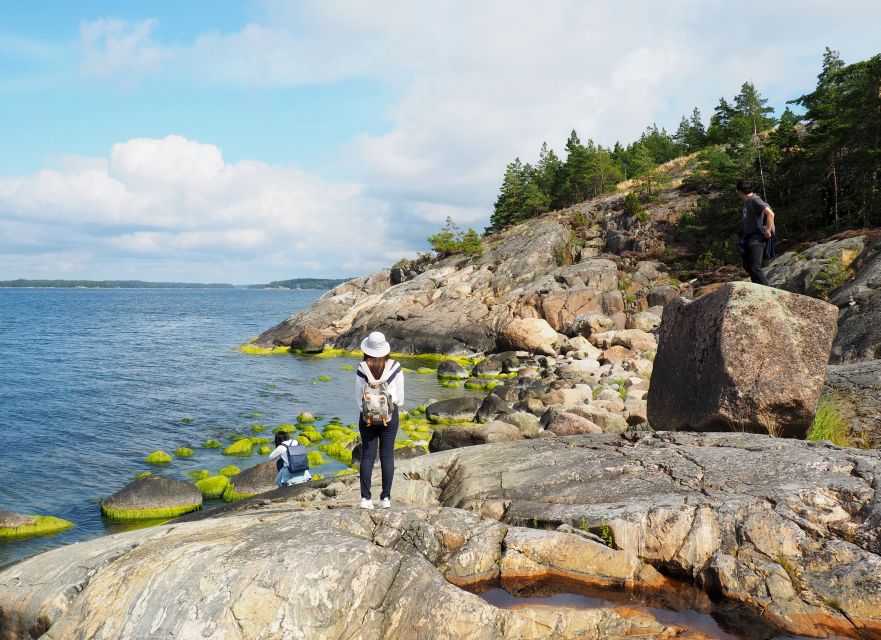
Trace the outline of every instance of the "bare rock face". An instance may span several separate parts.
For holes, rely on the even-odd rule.
[[[838,335],[833,347],[832,361],[837,364],[881,358],[881,242],[876,242],[849,266],[855,273],[853,279],[835,291],[829,301],[841,310]]]
[[[591,610],[552,608],[513,610],[499,609],[459,587],[484,580],[531,579],[563,574],[585,586],[649,589],[669,589],[666,578],[631,554],[570,533],[523,530],[463,510],[438,508],[373,511],[354,509],[311,511],[283,508],[256,511],[123,533],[50,551],[0,571],[0,636],[3,640],[112,638],[119,640],[153,638],[251,640],[257,638],[272,640],[337,638],[439,640],[479,640],[634,637],[676,638],[694,636],[675,624],[663,624],[646,612],[612,606]]]
[[[556,355],[555,345],[558,339],[557,333],[546,320],[538,318],[522,318],[513,320],[503,327],[499,339],[502,347],[547,355]]]
[[[828,366],[826,388],[838,414],[849,425],[851,441],[860,445],[875,448],[881,447],[881,360],[871,360],[860,362]]]
[[[657,430],[742,431],[764,433],[776,436],[804,438],[811,424],[826,373],[826,367],[836,330],[837,310],[831,305],[815,299],[749,283],[729,283],[692,302],[674,300],[666,306],[659,334],[659,345],[647,400],[649,422]]]
[[[842,283],[835,283],[835,276],[840,277],[844,272],[865,249],[866,239],[863,235],[815,245],[801,252],[786,252],[775,259],[767,271],[768,280],[772,286],[796,293],[816,296],[826,294]]]
[[[546,430],[558,436],[563,436],[587,434],[595,434],[602,433],[602,429],[591,421],[574,413],[562,412],[553,417],[550,421]]]
[[[325,346],[325,338],[322,332],[318,329],[312,326],[305,326],[297,335],[293,337],[290,343],[291,348],[307,353],[319,353],[323,351]]]

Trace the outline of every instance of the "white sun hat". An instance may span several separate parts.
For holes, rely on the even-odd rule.
[[[371,357],[382,357],[388,355],[391,350],[389,343],[387,342],[383,333],[375,331],[361,342],[361,350],[367,355]]]

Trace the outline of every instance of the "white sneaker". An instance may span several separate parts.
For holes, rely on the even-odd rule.
[[[371,500],[363,498],[362,497],[360,504],[360,508],[365,509],[374,509],[374,506]]]
[[[379,504],[380,508],[385,509],[389,509],[391,506],[390,499],[388,498],[382,498]]]

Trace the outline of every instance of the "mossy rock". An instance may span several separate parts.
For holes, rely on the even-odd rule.
[[[447,388],[452,388],[456,389],[460,387],[460,386],[459,382],[452,380],[443,380],[440,384],[442,387]]]
[[[192,470],[187,472],[187,475],[191,478],[196,481],[202,480],[211,476],[211,471],[207,470]]]
[[[174,450],[174,455],[180,458],[190,458],[194,456],[194,452],[191,448],[185,447],[181,447]]]
[[[349,475],[357,473],[357,470],[352,468],[347,468],[349,469],[344,469],[336,473],[335,476],[337,477]]]
[[[344,365],[340,367],[341,370],[348,371],[354,371],[355,367],[352,365]]]
[[[137,474],[133,477],[133,480],[135,480],[148,476],[148,475],[152,475],[150,471],[144,471]]]
[[[268,444],[272,441],[267,437],[258,436],[256,437],[251,437],[250,439],[251,443],[255,446]]]
[[[322,375],[317,378],[318,381],[325,382],[333,380],[332,376],[326,375]]]
[[[102,514],[109,519],[123,521],[168,518],[173,518],[201,508],[202,504],[202,493],[195,485],[180,480],[151,475],[130,483],[109,497],[101,503]]]
[[[258,424],[252,424],[251,427],[251,432],[254,433],[266,432],[266,427],[262,425]]]
[[[229,438],[230,442],[237,442],[241,440],[250,439],[251,436],[245,434],[239,433],[233,435]]]
[[[471,390],[490,391],[496,387],[498,383],[494,381],[476,380],[467,380],[464,384],[464,388]]]
[[[288,354],[292,353],[291,347],[278,346],[269,348],[265,347],[262,347],[252,343],[248,343],[240,346],[238,351],[250,355],[265,355]]]
[[[188,417],[185,417],[181,418],[181,423],[186,424],[191,424],[195,421],[192,418]]]
[[[146,457],[144,461],[149,464],[161,464],[170,463],[172,460],[172,456],[165,452],[160,450],[158,450],[153,452]]]
[[[297,431],[299,427],[295,425],[286,423],[287,424],[282,424],[277,426],[271,431],[276,434],[282,431],[284,431],[291,434]]]
[[[0,510],[0,538],[24,538],[33,536],[53,534],[74,527],[74,523],[63,519],[51,516],[29,515],[24,515],[2,510]]]
[[[297,422],[301,424],[305,424],[314,423],[316,420],[315,416],[309,412],[304,411],[299,414],[297,418]]]
[[[263,414],[260,412],[252,412],[245,417],[252,418],[252,419],[261,417]]]
[[[274,448],[268,445],[265,444],[260,446],[258,450],[258,454],[262,456],[266,456],[270,454],[274,449]]]
[[[324,458],[320,451],[312,451],[307,454],[308,464],[309,462],[310,467],[315,467],[320,466],[325,463]]]
[[[323,476],[319,473],[313,473],[311,479],[314,480],[318,480],[323,479]]]
[[[223,455],[242,456],[248,456],[252,454],[254,445],[252,441],[248,438],[245,438],[237,441],[227,447],[222,451]]]
[[[218,473],[226,477],[232,477],[237,475],[241,473],[241,469],[234,465],[227,465],[219,470]]]
[[[220,448],[223,446],[221,442],[217,440],[213,439],[208,439],[203,442],[202,447],[207,449],[211,449]]]
[[[312,427],[307,427],[301,431],[298,437],[306,438],[312,443],[317,443],[324,439],[323,438],[322,434]]]
[[[436,370],[428,367],[419,367],[416,371],[417,374],[425,375],[428,374],[433,374],[437,371]]]
[[[202,492],[203,498],[209,499],[221,497],[229,483],[229,477],[222,475],[218,475],[202,479],[196,482],[195,486]]]
[[[277,473],[275,461],[266,461],[245,470],[238,475],[231,479],[224,491],[222,496],[225,501],[229,502],[250,497],[257,494],[276,489],[275,480]]]
[[[345,446],[342,442],[333,442],[320,445],[319,449],[331,457],[348,465],[352,463],[352,451]]]

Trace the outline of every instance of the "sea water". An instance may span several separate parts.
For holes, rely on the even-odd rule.
[[[207,439],[218,439],[226,446],[236,434],[252,435],[251,426],[258,423],[268,429],[260,435],[272,438],[272,427],[294,422],[301,411],[340,419],[347,424],[358,421],[353,372],[341,368],[357,362],[349,358],[323,359],[285,355],[245,355],[236,348],[316,299],[323,292],[301,290],[189,289],[0,289],[0,508],[26,514],[52,515],[75,522],[76,527],[60,534],[19,540],[0,540],[0,566],[51,548],[121,530],[100,517],[99,501],[127,484],[138,472],[147,471],[191,481],[186,471],[208,469],[213,473],[231,463],[244,469],[263,460],[259,455],[232,457],[199,446]],[[435,376],[410,374],[406,379],[406,405],[412,408],[430,399],[468,393],[440,388]],[[192,447],[196,456],[156,468],[142,461],[157,448],[171,453],[180,446]],[[315,469],[327,478],[346,466],[325,456],[326,464]],[[331,381],[318,381],[319,376],[331,376]]]

